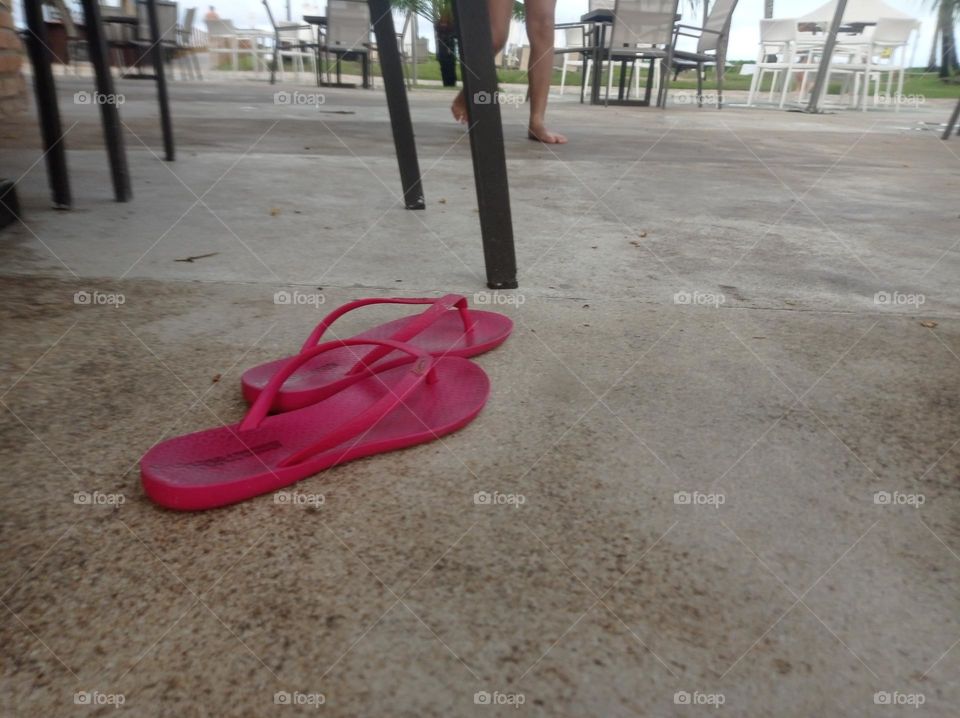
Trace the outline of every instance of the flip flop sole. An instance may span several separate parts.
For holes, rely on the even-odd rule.
[[[447,357],[436,360],[437,382],[423,384],[406,396],[402,403],[360,435],[293,466],[279,467],[282,461],[390,393],[390,389],[410,368],[402,365],[362,379],[326,399],[305,408],[267,417],[256,429],[241,432],[238,425],[211,429],[175,438],[153,447],[141,460],[141,479],[147,495],[160,505],[177,510],[201,510],[225,505],[277,490],[321,471],[359,458],[428,442],[462,428],[479,414],[489,395],[490,383],[482,368],[463,358]]]
[[[496,348],[508,338],[513,328],[513,321],[499,313],[470,309],[470,315],[476,323],[470,335],[464,333],[462,320],[456,311],[450,311],[406,343],[438,356],[457,357],[471,357]],[[273,411],[288,411],[307,406],[334,394],[356,381],[358,376],[345,376],[362,355],[349,347],[328,351],[305,364],[285,382],[272,406]],[[241,378],[244,399],[252,405],[274,374],[290,360],[289,356],[248,369]],[[388,339],[401,330],[411,318],[405,317],[372,328],[353,337],[357,339]],[[400,352],[393,352],[379,359],[378,363],[388,364],[393,361],[411,361],[410,357]]]

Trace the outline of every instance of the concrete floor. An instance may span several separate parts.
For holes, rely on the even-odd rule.
[[[447,114],[448,93],[427,90],[411,94],[429,210],[404,211],[382,92],[326,91],[322,109],[276,105],[267,84],[173,83],[177,162],[163,163],[151,84],[120,84],[135,200],[113,203],[95,108],[70,101],[90,80],[60,80],[76,208],[51,211],[34,119],[3,125],[3,174],[16,178],[25,222],[0,233],[2,543],[0,674],[6,715],[110,715],[119,700],[137,716],[392,715],[684,716],[696,713],[741,716],[875,716],[907,711],[876,703],[923,704],[923,715],[956,716],[960,702],[960,445],[960,216],[960,142],[942,143],[933,128],[947,117],[947,103],[929,102],[918,110],[804,116],[767,109],[619,109],[582,106],[571,96],[554,102],[550,117],[572,142],[553,149],[524,140],[524,110],[504,107],[521,288],[502,307],[517,323],[505,346],[478,359],[494,383],[489,405],[473,424],[442,441],[353,463],[301,482],[291,490],[325,497],[320,507],[283,506],[268,495],[211,513],[177,514],[153,506],[140,489],[137,459],[159,439],[242,417],[241,370],[295,348],[324,311],[361,296],[461,292],[482,301],[483,269],[468,141]],[[345,334],[398,312],[373,308],[345,321]],[[322,296],[323,306],[274,304],[275,291]],[[520,507],[475,505],[481,491],[524,497]],[[74,303],[77,291],[123,299],[122,307]],[[122,505],[78,505],[77,491]],[[276,693],[298,701],[323,707],[275,705]]]

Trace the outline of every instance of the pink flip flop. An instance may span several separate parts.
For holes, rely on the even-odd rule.
[[[382,324],[352,337],[356,339],[389,339],[410,344],[436,356],[469,357],[491,350],[505,341],[512,331],[513,321],[500,313],[468,309],[466,297],[450,293],[441,298],[370,298],[347,303],[331,313],[318,324],[301,348],[301,353],[314,347],[327,330],[338,318],[355,309],[374,304],[430,304],[429,308],[421,313]],[[371,373],[370,366],[383,359],[374,371],[412,360],[409,356],[399,354],[387,346],[380,346],[361,357],[348,348],[336,349],[303,364],[278,393],[271,407],[271,411],[288,411],[309,405],[328,397]],[[254,403],[272,378],[291,358],[287,357],[252,367],[241,376],[243,395],[247,403]]]
[[[201,510],[226,505],[281,488],[326,469],[362,457],[424,443],[462,428],[479,414],[489,395],[489,379],[479,366],[461,357],[433,357],[424,350],[392,340],[350,339],[323,343],[292,358],[272,378],[241,423],[177,437],[154,446],[141,460],[141,479],[147,495],[160,505],[179,510]],[[410,361],[365,376],[319,403],[282,414],[267,416],[271,404],[283,383],[304,365],[319,356],[366,343],[411,355]]]

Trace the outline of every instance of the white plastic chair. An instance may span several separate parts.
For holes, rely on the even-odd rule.
[[[764,75],[771,75],[769,101],[773,102],[775,89],[782,75],[782,86],[779,107],[784,107],[792,73],[798,64],[800,45],[797,19],[789,19],[760,19],[760,43],[758,56],[747,102],[748,106],[753,106],[756,94],[761,90]],[[800,68],[803,73],[817,69],[812,64],[802,63],[809,64],[808,68]]]
[[[309,25],[305,28],[301,23],[284,21],[278,21],[276,29],[276,40],[279,45],[275,49],[277,56],[277,69],[282,82],[285,78],[285,58],[290,60],[296,80],[300,80],[300,75],[305,72],[305,61],[309,60],[311,66],[315,63],[316,57],[314,53],[306,44],[313,40],[308,34],[304,41],[304,30],[310,31]],[[316,70],[312,67],[311,74]]]
[[[878,104],[883,73],[887,74],[887,83],[885,96],[889,99],[894,76],[898,75],[895,109],[899,109],[907,63],[906,50],[914,31],[919,30],[920,22],[909,18],[880,18],[869,38],[869,42],[862,45],[859,52],[853,54],[854,62],[835,64],[831,63],[830,72],[841,71],[853,73],[855,79],[854,96],[863,111],[866,111],[871,80],[875,84],[874,105]]]
[[[590,50],[586,38],[586,26],[578,26],[564,29],[565,46],[563,50],[563,59],[559,95],[563,95],[568,68],[573,67],[579,72],[586,72],[584,80],[585,85],[589,86],[593,62],[589,56]],[[582,50],[583,54],[576,52]]]

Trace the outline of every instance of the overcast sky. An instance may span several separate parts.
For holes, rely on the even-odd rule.
[[[755,59],[759,37],[758,24],[763,15],[763,0],[741,0],[734,14],[732,25],[729,59]],[[929,0],[883,0],[889,4],[923,21],[916,57],[916,64],[925,63],[936,21],[929,9]],[[229,17],[239,24],[250,26],[267,25],[266,15],[261,3],[255,0],[212,0],[217,3],[218,13],[223,17]],[[775,17],[799,17],[824,4],[828,0],[774,0]],[[557,0],[557,22],[576,21],[587,10],[588,0]],[[301,1],[291,0],[294,19],[314,9],[321,15],[326,0]],[[690,0],[680,0],[681,9],[686,20],[693,20],[701,16],[690,9]],[[269,0],[274,14],[281,19],[285,12],[285,0]],[[425,24],[421,24],[420,35],[429,36],[432,32]],[[517,39],[516,31],[511,40]]]
[[[731,60],[756,58],[759,35],[758,24],[763,15],[763,0],[741,0],[734,14],[728,56]],[[270,27],[261,0],[213,0],[220,17],[232,19],[238,27]],[[930,0],[883,0],[923,22],[915,55],[915,65],[925,64],[935,25],[935,19],[930,9]],[[801,16],[822,5],[828,0],[774,0],[775,17],[787,18]],[[557,0],[557,22],[576,21],[587,10],[588,0]],[[290,0],[294,20],[305,14],[324,14],[325,0]],[[690,0],[679,0],[685,21],[691,24],[699,24],[700,13],[690,9]],[[285,0],[268,0],[277,19],[284,19],[286,4]],[[517,26],[511,36],[511,42],[523,42],[522,27]],[[426,23],[421,23],[420,32],[421,36],[432,36],[432,31]],[[193,3],[180,1],[180,9],[191,7]],[[198,14],[202,16],[207,6],[198,4]],[[20,3],[15,3],[15,10],[19,10]],[[19,21],[21,13],[17,12]]]

